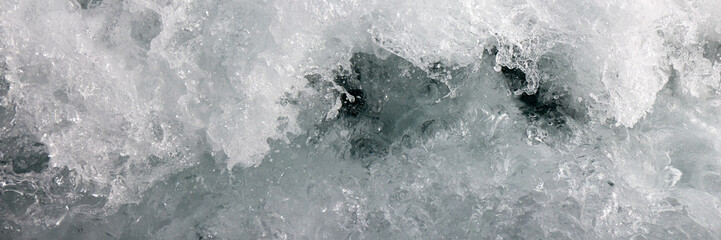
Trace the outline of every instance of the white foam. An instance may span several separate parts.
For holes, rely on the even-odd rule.
[[[33,123],[35,132],[50,148],[53,166],[67,166],[80,172],[85,178],[114,186],[112,192],[119,202],[129,201],[152,182],[189,165],[188,159],[200,150],[189,148],[207,134],[213,148],[228,155],[227,168],[257,166],[269,150],[268,139],[281,139],[300,131],[296,123],[297,107],[283,103],[285,98],[304,90],[306,73],[323,73],[326,77],[340,65],[348,67],[352,52],[386,49],[425,69],[438,60],[461,66],[477,63],[483,52],[493,46],[498,46],[497,64],[524,69],[534,87],[542,78],[533,63],[558,48],[568,49],[574,79],[564,79],[573,97],[593,100],[575,103],[595,121],[602,122],[611,119],[616,123],[631,128],[651,110],[657,94],[671,75],[669,65],[678,72],[684,88],[697,97],[719,89],[721,63],[704,58],[700,46],[709,38],[718,39],[718,19],[710,9],[719,5],[713,1],[701,2],[693,6],[663,1],[635,1],[631,3],[606,3],[566,1],[309,1],[302,3],[283,1],[247,1],[212,4],[178,1],[164,3],[157,1],[104,2],[94,9],[82,10],[73,1],[8,1],[0,19],[5,55],[11,68],[11,97],[23,112],[23,119]],[[133,17],[145,11],[155,11],[161,18],[162,29],[145,50],[131,38]],[[160,165],[150,167],[150,155],[164,159]],[[683,39],[675,42],[673,35],[678,32]]]

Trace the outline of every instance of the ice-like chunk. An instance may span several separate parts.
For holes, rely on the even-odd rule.
[[[611,58],[604,63],[601,80],[609,93],[611,103],[609,111],[619,124],[631,127],[650,110],[656,99],[656,94],[665,84],[668,80],[668,75],[664,72],[666,68],[660,65],[664,56],[662,52],[661,39],[644,32],[628,32],[630,33],[615,36],[626,40],[612,47],[609,54]]]

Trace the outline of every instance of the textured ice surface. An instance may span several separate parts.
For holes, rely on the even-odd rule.
[[[596,1],[574,0],[373,1],[353,0],[265,1],[75,0],[7,0],[0,3],[0,239],[719,239],[721,232],[721,20],[719,1]]]

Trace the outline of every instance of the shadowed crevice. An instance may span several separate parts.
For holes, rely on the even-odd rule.
[[[542,119],[547,120],[551,123],[559,126],[565,124],[563,107],[560,100],[546,97],[545,95],[550,95],[551,93],[542,84],[534,94],[530,94],[523,92],[516,97],[519,102],[519,109],[530,121],[534,122]],[[525,72],[517,68],[510,68],[503,66],[500,71],[506,79],[511,92],[516,92],[524,87],[528,84]]]

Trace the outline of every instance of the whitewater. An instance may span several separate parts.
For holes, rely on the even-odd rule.
[[[717,0],[275,0],[5,0],[0,3],[0,239],[632,239],[721,239],[721,1]]]

